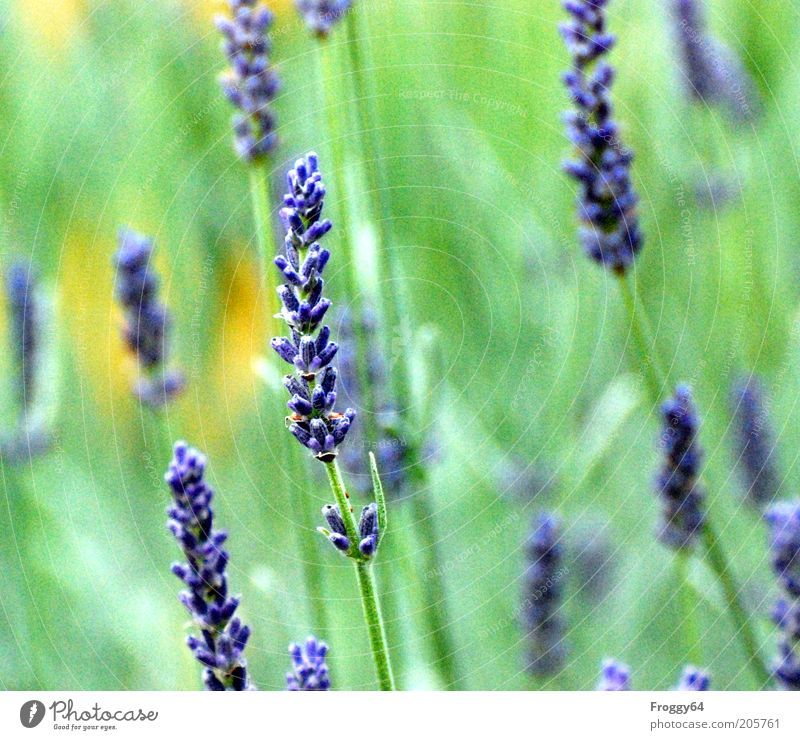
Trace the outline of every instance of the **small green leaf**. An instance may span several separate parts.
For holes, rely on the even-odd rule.
[[[378,526],[378,545],[382,539],[388,526],[386,501],[374,454],[369,451],[370,468],[375,499],[377,504]]]

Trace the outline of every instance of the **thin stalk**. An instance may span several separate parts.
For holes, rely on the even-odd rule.
[[[708,562],[721,584],[729,610],[748,657],[748,666],[757,682],[760,689],[769,685],[771,680],[771,674],[761,657],[756,637],[747,613],[741,601],[740,590],[718,537],[711,523],[706,522],[702,534],[703,541],[705,545]]]
[[[368,630],[370,645],[381,691],[395,690],[395,686],[383,620],[374,577],[370,561],[354,558],[362,606]],[[331,489],[344,521],[346,535],[351,543],[358,542],[358,530],[349,495],[345,488],[337,461],[325,465]]]
[[[690,555],[687,551],[678,551],[675,556],[675,570],[677,577],[678,604],[682,617],[683,632],[685,639],[686,659],[694,665],[703,665],[699,635],[699,625],[696,617],[697,607],[694,593],[689,579]]]
[[[256,164],[249,167],[249,175],[250,189],[258,250],[258,261],[261,279],[263,283],[265,298],[267,305],[267,336],[277,336],[279,332],[278,321],[271,309],[276,293],[275,271],[270,268],[275,251],[272,237],[270,199],[266,166],[261,164]],[[273,368],[277,368],[277,357],[271,352],[267,352],[267,364]]]
[[[386,635],[373,572],[369,561],[355,561],[356,569],[364,614],[367,624],[371,649],[381,691],[395,691],[394,679],[388,651]]]
[[[769,683],[770,675],[760,656],[756,639],[749,617],[739,598],[740,589],[734,577],[732,568],[715,533],[709,512],[706,512],[706,521],[702,532],[707,562],[722,586],[729,609],[728,610],[736,632],[748,657],[748,664],[761,686]],[[630,318],[632,330],[640,351],[646,360],[648,382],[654,403],[658,404],[661,400],[661,389],[665,388],[667,377],[663,370],[644,307],[635,297],[626,277],[622,275],[618,280]],[[679,556],[675,556],[675,569],[680,573]]]
[[[662,370],[659,359],[658,352],[647,315],[642,304],[639,295],[635,294],[625,275],[620,275],[618,281],[626,307],[629,313],[633,337],[644,363],[644,374],[653,400],[659,404],[667,384],[667,376]]]
[[[351,12],[346,15],[347,46],[356,86],[356,111],[358,116],[359,142],[366,175],[378,241],[379,276],[389,280],[390,288],[381,292],[381,324],[389,330],[384,335],[391,340],[394,331],[398,331],[403,346],[412,346],[412,331],[400,268],[388,226],[391,214],[385,193],[387,189],[382,170],[378,165],[380,145],[377,135],[378,118],[369,79],[364,70],[364,58],[368,56],[368,49],[362,56],[358,19],[363,13]],[[421,571],[415,569],[416,578],[422,577],[420,586],[426,595],[427,608],[424,613],[429,638],[435,654],[435,668],[445,686],[458,690],[459,681],[454,659],[455,650],[450,633],[446,599],[443,581],[437,565],[437,550],[430,503],[427,499],[427,474],[414,452],[413,473],[421,488],[412,499],[415,539],[423,560]],[[407,420],[411,403],[409,358],[405,355],[400,362],[394,363],[390,379],[393,402],[406,420],[404,434],[412,429]]]
[[[345,196],[347,192],[346,171],[347,154],[341,120],[342,116],[337,115],[337,108],[345,95],[344,85],[340,85],[341,75],[336,74],[335,51],[329,40],[322,40],[318,46],[327,126],[331,144],[333,183],[337,194],[335,200],[339,205],[337,210],[338,230],[343,236],[338,245],[348,266],[346,292],[349,302],[356,348],[356,369],[359,388],[364,409],[362,420],[368,445],[372,447],[377,443],[378,437],[375,415],[376,410],[374,392],[369,375],[369,361],[370,349],[366,329],[363,289],[364,281],[359,271],[359,260],[354,247],[354,233],[349,206]]]

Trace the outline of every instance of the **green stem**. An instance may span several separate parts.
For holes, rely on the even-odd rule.
[[[708,511],[702,535],[705,545],[706,560],[721,584],[729,607],[729,613],[738,636],[748,657],[748,664],[762,687],[770,681],[770,675],[760,656],[756,639],[747,613],[743,606],[739,597],[740,590],[735,580],[732,568],[715,534]],[[666,388],[667,376],[663,370],[644,307],[634,294],[625,276],[621,275],[618,281],[629,313],[632,330],[640,352],[645,360],[648,382],[654,403],[660,403],[662,389]]]
[[[381,691],[395,691],[394,679],[388,651],[386,635],[380,608],[374,576],[370,561],[355,561],[356,569],[364,614],[367,624],[371,649]]]
[[[249,180],[258,251],[258,262],[261,279],[263,283],[265,299],[267,303],[268,327],[267,336],[277,336],[279,332],[278,320],[273,316],[272,305],[275,299],[277,285],[275,275],[275,270],[271,269],[272,261],[275,251],[272,237],[270,199],[267,174],[265,165],[255,164],[249,167]],[[277,367],[277,358],[273,352],[267,352],[267,359],[268,366]]]
[[[757,682],[760,689],[768,686],[771,680],[771,673],[765,665],[761,657],[756,637],[747,613],[741,601],[739,588],[721,544],[711,523],[706,522],[702,535],[706,550],[708,562],[721,584],[728,605],[728,609],[748,657],[748,666]]]
[[[673,561],[676,574],[679,610],[682,615],[682,623],[685,642],[685,649],[687,660],[694,665],[703,665],[700,640],[695,596],[689,579],[690,561],[690,555],[686,550],[677,552]]]
[[[319,56],[323,88],[325,95],[324,107],[326,112],[328,133],[330,138],[332,159],[332,179],[335,191],[332,200],[339,205],[336,211],[338,221],[337,231],[342,235],[338,243],[344,260],[348,265],[346,292],[350,303],[351,320],[356,346],[356,372],[363,409],[362,422],[368,446],[374,446],[379,438],[375,415],[376,409],[373,385],[370,378],[370,348],[365,316],[363,289],[364,281],[360,273],[358,256],[354,247],[354,236],[349,205],[345,197],[347,192],[346,175],[347,154],[342,126],[343,113],[337,114],[341,99],[347,99],[340,83],[341,75],[337,75],[333,47],[328,40],[319,43]]]
[[[667,376],[662,370],[659,360],[658,351],[647,316],[638,294],[631,287],[625,275],[619,275],[618,280],[624,301],[629,314],[631,331],[644,365],[644,374],[653,399],[657,403],[659,403],[667,383]]]
[[[371,570],[371,561],[353,558],[357,574],[363,610],[368,630],[371,649],[378,679],[381,690],[394,690],[394,679],[389,654],[384,624],[378,599],[374,576]],[[358,530],[349,495],[345,488],[337,462],[335,461],[325,465],[331,489],[344,521],[346,535],[352,544],[358,542]]]

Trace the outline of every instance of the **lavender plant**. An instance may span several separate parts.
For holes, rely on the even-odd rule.
[[[294,643],[289,646],[289,652],[292,662],[292,671],[286,674],[287,690],[292,691],[327,691],[331,687],[326,660],[328,646],[323,642],[318,641],[315,637],[309,636],[303,646]]]
[[[271,105],[281,85],[270,61],[271,44],[268,33],[273,21],[273,15],[265,5],[256,0],[228,0],[229,16],[218,15],[215,20],[217,27],[224,37],[222,47],[231,67],[221,78],[221,86],[226,97],[240,111],[232,118],[236,153],[247,163],[257,162],[273,152],[278,143],[275,131],[276,124]]]
[[[350,408],[343,413],[335,411],[337,370],[331,364],[339,348],[330,338],[330,328],[322,322],[332,302],[324,295],[323,273],[331,254],[318,241],[331,230],[331,222],[323,217],[325,189],[316,154],[310,152],[287,173],[288,188],[280,214],[286,230],[284,252],[273,260],[287,282],[277,289],[283,306],[280,314],[291,335],[272,339],[272,348],[294,370],[284,378],[284,384],[290,396],[287,426],[298,442],[324,464],[335,502],[322,510],[329,528],[319,528],[336,549],[354,561],[378,679],[382,690],[394,690],[394,681],[374,577],[370,565],[386,529],[386,509],[384,496],[374,457],[370,454],[372,476],[376,502],[364,507],[357,522],[337,462],[338,450],[356,417]]]
[[[630,670],[628,666],[613,659],[607,659],[603,661],[601,672],[601,677],[596,689],[599,691],[631,691]]]
[[[710,688],[710,677],[708,673],[693,666],[686,666],[683,672],[680,681],[674,690],[681,691],[708,691]]]
[[[202,675],[205,688],[212,691],[240,691],[253,689],[243,652],[250,635],[250,628],[235,615],[240,599],[229,594],[226,569],[229,557],[223,547],[228,533],[215,528],[212,504],[214,492],[205,479],[206,459],[200,452],[181,441],[175,444],[173,457],[165,477],[174,500],[168,510],[168,526],[182,549],[186,562],[173,564],[172,571],[187,587],[179,596],[201,636],[189,635],[187,644],[197,660],[204,667]]]
[[[525,572],[522,617],[523,626],[526,631],[529,647],[526,663],[527,670],[536,675],[547,675],[558,671],[563,664],[566,652],[564,635],[565,627],[561,612],[563,597],[563,550],[559,520],[550,513],[541,513],[534,521],[533,528],[526,545],[528,564]]]
[[[738,121],[748,119],[756,112],[757,102],[753,82],[737,55],[728,46],[711,36],[707,29],[703,0],[672,0],[672,16],[675,38],[682,66],[686,92],[693,102],[722,108]]]
[[[169,368],[168,357],[171,316],[165,305],[158,300],[159,280],[151,266],[153,240],[130,229],[122,229],[119,234],[119,247],[113,260],[117,271],[116,296],[125,313],[124,339],[137,360],[139,373],[133,388],[134,394],[145,404],[154,408],[162,406],[174,399],[185,387],[185,377],[181,371]]]
[[[624,274],[641,248],[643,240],[638,221],[637,208],[638,198],[631,183],[630,170],[633,154],[620,141],[618,126],[614,119],[610,90],[615,74],[614,69],[602,60],[615,44],[615,37],[607,32],[605,10],[608,0],[565,0],[564,7],[571,16],[570,21],[561,25],[560,30],[572,58],[572,68],[562,77],[575,109],[565,115],[568,136],[575,148],[575,157],[564,165],[565,172],[579,183],[578,214],[583,226],[580,231],[580,239],[587,254],[595,261],[618,274]]]
[[[763,506],[772,502],[778,493],[779,485],[779,477],[775,467],[772,438],[763,397],[763,390],[757,378],[752,377],[739,380],[734,387],[731,400],[735,423],[736,443],[736,457],[743,484],[747,493],[747,499],[757,506]]]
[[[781,689],[796,691],[800,690],[800,501],[776,503],[764,514],[769,527],[771,558],[773,569],[778,578],[783,594],[777,602],[773,611],[773,619],[782,632],[778,645],[778,654],[773,665],[773,675]]]
[[[337,25],[350,8],[353,0],[295,0],[295,5],[311,31],[320,38],[327,38],[334,26]]]
[[[656,482],[656,488],[662,503],[662,522],[659,528],[659,537],[665,544],[676,549],[693,547],[702,530],[705,518],[702,508],[704,493],[698,481],[700,465],[702,460],[702,451],[696,440],[698,421],[690,390],[687,386],[678,386],[673,398],[663,404],[661,409],[664,423],[661,444],[664,461]]]

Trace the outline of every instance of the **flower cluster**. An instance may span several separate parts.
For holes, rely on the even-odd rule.
[[[16,262],[11,265],[6,276],[6,284],[10,315],[11,350],[15,360],[17,375],[16,390],[20,409],[24,412],[30,408],[34,398],[37,362],[39,326],[38,305],[36,298],[36,281],[32,266],[26,263]]]
[[[774,668],[774,674],[781,687],[787,690],[800,690],[800,501],[775,503],[764,516],[769,526],[770,534],[771,561],[784,592],[783,596],[779,599],[773,612],[773,618],[783,632],[778,647],[778,655]]]
[[[368,346],[366,377],[372,391],[375,408],[367,411],[374,414],[378,437],[373,448],[383,481],[394,498],[402,498],[407,489],[411,462],[409,458],[409,445],[400,432],[401,419],[390,397],[386,364],[380,349],[377,321],[373,312],[366,309],[360,320],[360,329]],[[364,402],[358,370],[356,354],[353,348],[357,343],[355,319],[349,312],[342,312],[337,323],[341,345],[337,357],[339,384],[350,405],[357,407]],[[341,455],[342,465],[354,487],[364,493],[371,492],[371,477],[366,462],[367,443],[362,424],[356,429],[351,431],[352,438]]]
[[[357,548],[362,557],[366,559],[370,558],[375,554],[380,538],[380,532],[378,516],[378,509],[376,503],[370,503],[362,508],[358,524],[358,539]],[[320,527],[320,530],[338,550],[349,555],[351,549],[351,542],[347,535],[345,523],[338,505],[327,504],[322,508],[322,513],[330,529]]]
[[[538,675],[550,674],[560,669],[566,653],[564,638],[564,622],[559,610],[562,604],[564,571],[562,569],[563,549],[561,542],[560,524],[556,516],[543,512],[535,519],[533,528],[526,545],[527,566],[524,578],[524,600],[521,613],[523,625],[530,643],[529,653],[526,662],[528,671]]]
[[[280,357],[294,368],[295,374],[285,376],[284,383],[291,397],[288,405],[293,414],[286,419],[291,433],[322,462],[329,463],[335,459],[338,447],[345,438],[355,417],[355,411],[348,409],[343,413],[335,412],[337,370],[330,364],[339,347],[330,340],[330,328],[322,322],[331,304],[323,294],[324,285],[323,272],[331,254],[317,242],[331,229],[331,221],[322,218],[325,190],[316,154],[310,152],[304,159],[298,160],[287,176],[289,191],[284,197],[284,205],[280,213],[286,231],[285,254],[275,257],[275,263],[287,282],[277,289],[283,306],[280,314],[290,330],[290,337],[273,338],[271,344]]]
[[[659,528],[660,539],[670,547],[678,549],[692,546],[703,527],[704,517],[702,506],[704,495],[698,480],[702,452],[696,440],[698,421],[690,390],[685,386],[678,386],[673,398],[663,404],[661,409],[664,421],[664,431],[661,438],[661,445],[664,458],[663,466],[656,480],[656,488],[662,500],[663,520]]]
[[[672,12],[676,40],[680,53],[687,93],[695,102],[721,106],[737,120],[743,120],[752,116],[757,108],[753,82],[735,53],[707,32],[702,0],[672,0]]]
[[[295,0],[296,6],[311,31],[321,38],[327,37],[332,29],[350,8],[353,0]]]
[[[203,679],[206,689],[217,691],[229,690],[238,691],[252,689],[243,654],[251,630],[234,615],[240,599],[229,595],[226,571],[229,555],[223,548],[228,533],[214,528],[212,502],[214,492],[204,479],[206,462],[203,455],[183,442],[177,442],[174,447],[174,456],[165,477],[174,499],[168,511],[168,526],[182,548],[186,562],[173,564],[172,570],[188,588],[180,594],[180,599],[200,631],[201,637],[191,635],[186,641],[197,660],[204,666]]]
[[[181,372],[167,369],[168,336],[171,324],[171,318],[166,306],[158,300],[158,279],[150,265],[153,247],[153,240],[129,229],[122,229],[119,235],[119,247],[114,260],[117,273],[116,295],[125,312],[124,337],[129,348],[136,356],[140,370],[140,375],[133,391],[142,402],[154,407],[162,405],[171,400],[183,390],[185,379]]]
[[[610,91],[614,76],[613,68],[600,60],[614,45],[615,37],[606,31],[605,7],[609,0],[565,0],[564,7],[573,18],[561,26],[561,33],[572,56],[572,69],[562,77],[576,109],[565,115],[568,136],[575,147],[575,158],[565,163],[564,170],[579,183],[578,212],[583,225],[580,236],[584,249],[592,259],[619,274],[623,273],[631,265],[643,242],[637,215],[638,198],[631,183],[630,170],[633,155],[620,141],[618,127],[614,120]]]
[[[755,377],[739,381],[734,388],[732,396],[732,403],[736,426],[737,459],[742,478],[749,500],[759,506],[771,503],[777,494],[779,486],[778,474],[775,468],[773,453],[773,446],[760,384]]]
[[[708,673],[692,666],[686,666],[679,682],[675,689],[679,691],[708,691],[710,688],[710,677]]]
[[[603,661],[601,672],[601,678],[596,688],[599,691],[627,691],[631,690],[630,674],[630,667],[613,659],[607,659]]]
[[[326,691],[330,689],[330,683],[327,665],[325,661],[328,651],[328,646],[314,637],[309,635],[304,646],[294,643],[289,646],[289,654],[292,660],[292,672],[286,674],[287,690],[292,691]]]
[[[223,50],[230,64],[230,70],[221,77],[222,88],[227,98],[241,112],[233,118],[236,151],[245,162],[253,162],[271,153],[277,145],[275,117],[270,106],[281,86],[269,58],[271,44],[268,33],[273,21],[272,12],[256,0],[229,0],[230,17],[219,16],[215,19],[217,27],[224,37]]]

